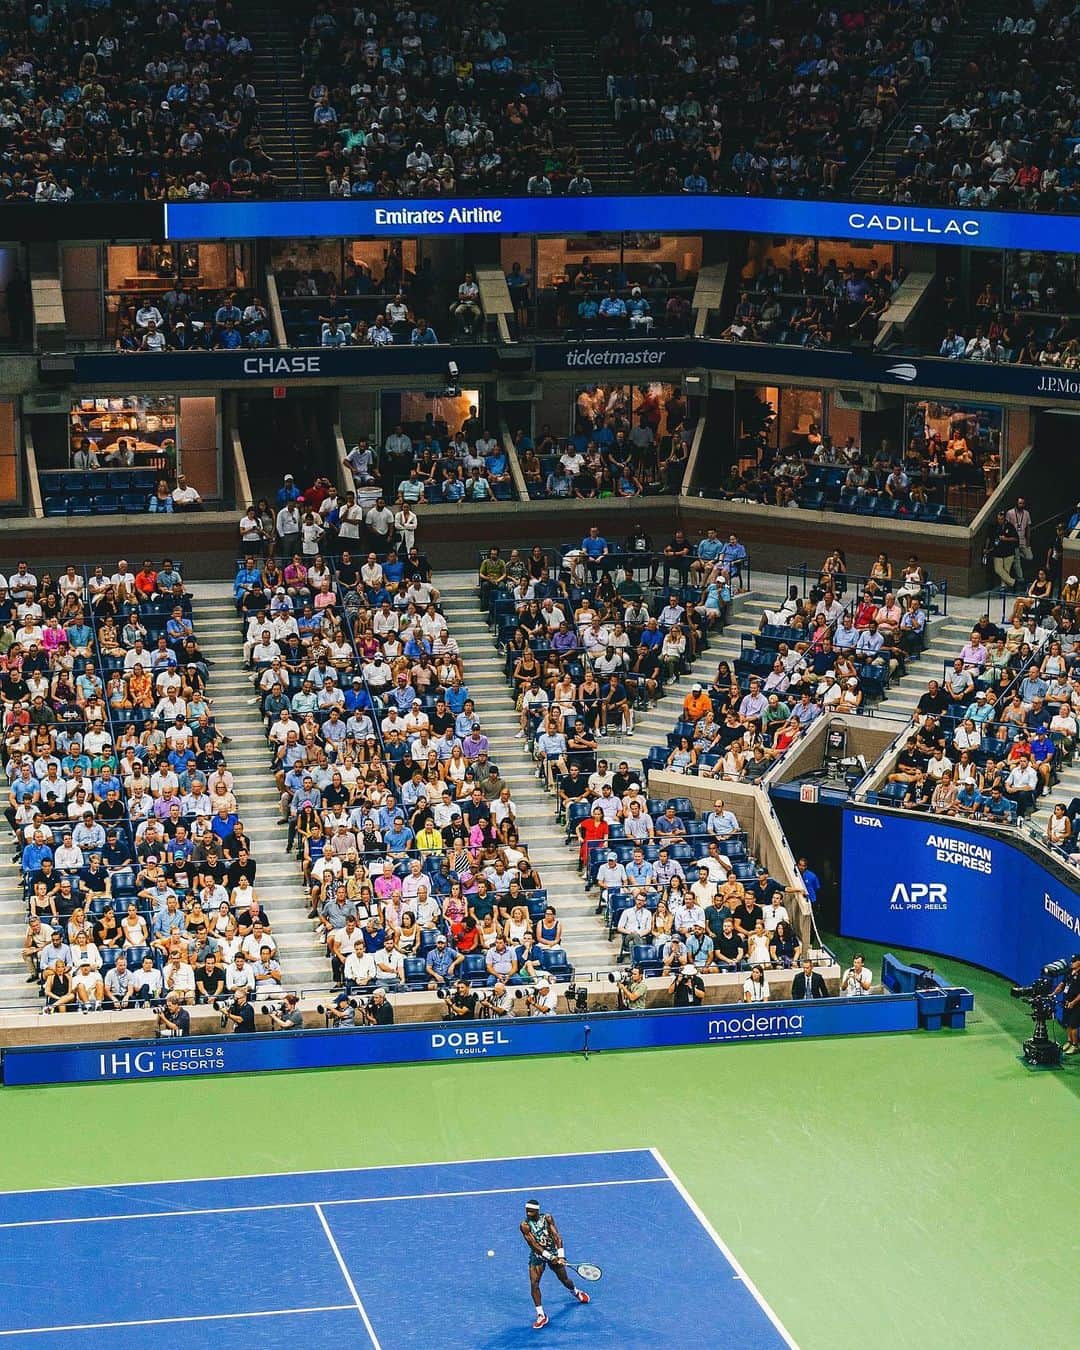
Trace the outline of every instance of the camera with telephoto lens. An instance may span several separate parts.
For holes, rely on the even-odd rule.
[[[626,1010],[630,1005],[627,1000],[626,993],[633,981],[633,969],[607,973],[609,982],[616,985],[616,1001],[618,1010]]]
[[[284,1007],[283,1003],[272,1003],[268,1004],[263,1004],[260,1009],[262,1015],[280,1015],[284,1012]]]
[[[236,1008],[235,999],[215,999],[213,1005],[214,1009],[220,1014],[220,1025],[223,1030],[228,1024],[228,1014]]]

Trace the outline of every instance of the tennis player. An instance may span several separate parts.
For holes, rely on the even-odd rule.
[[[576,1287],[566,1272],[564,1247],[558,1230],[551,1213],[542,1213],[538,1200],[528,1200],[525,1206],[525,1218],[520,1225],[520,1231],[530,1250],[529,1259],[530,1289],[536,1312],[533,1329],[542,1329],[549,1320],[542,1306],[540,1281],[545,1269],[549,1267],[560,1281],[581,1304],[590,1303],[590,1294]]]

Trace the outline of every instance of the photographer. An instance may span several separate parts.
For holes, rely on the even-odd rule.
[[[556,990],[552,987],[549,977],[542,974],[537,981],[534,992],[529,990],[526,995],[526,1005],[529,1016],[551,1016],[557,1011],[558,997]]]
[[[247,987],[240,986],[235,989],[235,995],[232,1003],[224,1006],[222,1010],[223,1024],[231,1022],[233,1034],[252,1033],[256,1030],[254,1008],[249,1001]]]
[[[291,992],[285,995],[280,1008],[268,1007],[267,1012],[270,1021],[271,1029],[288,1031],[301,1030],[303,1026],[303,1018],[299,1008],[299,998],[297,994]]]
[[[190,1017],[178,992],[169,992],[163,1005],[155,1010],[158,1037],[182,1037],[190,1034]]]
[[[1067,1030],[1068,1043],[1064,1049],[1065,1056],[1080,1053],[1080,953],[1072,956],[1068,971],[1052,992],[1056,995],[1063,995],[1063,1024]]]
[[[394,1025],[394,1010],[384,990],[378,987],[373,994],[364,1011],[364,1024],[371,1026],[383,1026]]]
[[[466,980],[459,980],[447,996],[447,1007],[446,1012],[448,1020],[467,1020],[475,1018],[476,1014],[477,995],[472,991]]]
[[[493,1017],[507,1017],[513,1015],[514,995],[503,982],[499,981],[487,993],[483,1000],[483,1004],[486,1015]]]
[[[318,1009],[325,1017],[327,1026],[339,1029],[350,1027],[358,1027],[366,1025],[366,1012],[364,1004],[343,993],[337,997],[333,1003],[325,1006],[320,1005]]]
[[[617,1006],[620,1010],[643,1009],[647,998],[647,984],[640,966],[635,966],[619,980],[616,991]]]
[[[856,953],[852,961],[852,965],[845,971],[841,980],[840,992],[843,997],[856,997],[870,993],[873,981],[871,972],[865,968],[863,953]]]
[[[676,970],[668,992],[672,994],[672,1007],[700,1006],[705,1000],[705,986],[701,975],[693,965],[685,965]]]

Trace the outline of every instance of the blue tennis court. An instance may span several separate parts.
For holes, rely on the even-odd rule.
[[[93,1350],[105,1346],[236,1347],[372,1347],[393,1350],[465,1344],[483,1350],[531,1345],[653,1347],[672,1338],[684,1349],[776,1350],[793,1342],[656,1149],[624,1151],[0,1194],[0,1342]],[[556,1216],[570,1260],[594,1262],[605,1270],[588,1306],[578,1305],[549,1272],[541,1284],[550,1325],[533,1332],[525,1246],[517,1230],[526,1197],[534,1195]]]

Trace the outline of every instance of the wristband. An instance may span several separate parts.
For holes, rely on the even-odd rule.
[[[556,1254],[559,1259],[564,1258],[565,1252],[563,1247],[558,1247]]]

